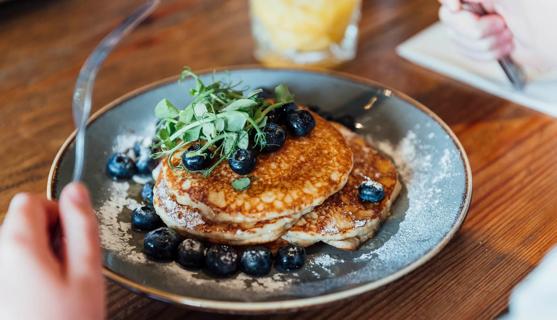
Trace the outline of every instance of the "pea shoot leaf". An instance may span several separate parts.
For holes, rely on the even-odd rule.
[[[251,181],[249,177],[240,177],[242,178],[238,178],[232,181],[232,186],[235,190],[240,191],[242,191],[248,189],[251,183]]]
[[[155,110],[155,116],[160,119],[174,118],[178,116],[179,111],[167,98],[163,99],[156,105]]]
[[[249,145],[249,135],[247,131],[241,130],[238,135],[238,140],[237,144],[238,148],[243,149],[248,149]]]
[[[194,114],[197,119],[199,119],[203,117],[207,112],[208,111],[206,105],[203,103],[198,103],[194,105]]]
[[[226,120],[226,130],[236,132],[234,131],[239,131],[243,129],[247,121],[247,114],[242,112],[236,111],[230,111],[223,114]]]
[[[241,98],[243,99],[239,99],[232,102],[223,109],[221,110],[224,111],[233,111],[243,109],[249,109],[254,107],[258,105],[258,102],[251,99],[247,99]]]
[[[186,107],[186,108],[180,111],[179,114],[179,118],[178,120],[183,123],[188,123],[192,121],[194,115],[192,107]]]
[[[202,148],[192,153],[199,154],[210,152],[215,160],[209,168],[200,172],[207,177],[218,165],[224,161],[237,149],[263,148],[266,142],[263,129],[267,123],[267,114],[273,110],[287,103],[292,102],[294,97],[285,85],[280,85],[275,88],[276,103],[258,97],[261,89],[250,91],[246,88],[239,88],[240,83],[228,82],[224,80],[214,80],[209,84],[204,83],[199,76],[192,72],[188,67],[181,72],[180,82],[191,77],[194,81],[194,87],[190,90],[191,98],[190,102],[182,109],[177,108],[167,99],[162,99],[155,107],[155,114],[157,118],[161,119],[156,131],[157,145],[161,149],[156,153],[156,157],[167,157],[184,148],[190,143],[197,142],[203,144]],[[249,178],[241,178],[236,183],[242,188],[247,188],[250,182]]]
[[[283,84],[281,84],[274,88],[275,92],[275,95],[278,102],[291,102],[295,99],[293,95],[289,90],[287,86]]]

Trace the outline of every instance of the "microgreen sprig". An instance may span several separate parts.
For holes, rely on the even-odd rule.
[[[212,166],[201,172],[207,177],[220,163],[228,158],[238,149],[258,148],[263,149],[266,143],[263,129],[266,125],[268,113],[288,103],[293,102],[293,96],[285,85],[280,85],[275,88],[276,102],[271,104],[258,96],[262,89],[251,91],[246,88],[239,88],[241,82],[234,83],[221,80],[214,80],[209,84],[204,83],[199,76],[186,67],[180,75],[180,82],[190,78],[194,79],[194,86],[190,91],[191,101],[184,107],[180,109],[167,99],[163,99],[155,106],[155,115],[159,120],[155,137],[159,141],[156,146],[161,150],[153,155],[158,158],[167,156],[169,161],[176,152],[193,142],[200,142],[203,146],[195,151],[190,152],[192,156],[200,155],[205,156],[208,150],[215,160]]]

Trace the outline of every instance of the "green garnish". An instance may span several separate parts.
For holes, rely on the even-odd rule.
[[[191,152],[191,156],[202,155],[207,151],[211,152],[215,161],[211,167],[200,172],[207,176],[222,162],[238,149],[257,148],[265,148],[265,136],[262,130],[267,121],[267,114],[271,111],[293,101],[293,96],[285,85],[280,85],[275,88],[277,102],[271,105],[257,95],[261,89],[249,92],[246,88],[239,88],[240,83],[234,83],[217,80],[210,84],[206,84],[194,73],[187,66],[181,73],[180,81],[192,77],[195,81],[195,86],[190,92],[192,101],[181,110],[167,99],[162,100],[155,106],[155,115],[160,121],[157,127],[156,138],[159,142],[156,146],[162,150],[153,155],[157,158],[168,157],[170,163],[173,154],[188,144],[197,141],[203,145],[199,150]]]
[[[232,181],[232,187],[237,191],[241,191],[245,190],[250,186],[251,182],[250,178],[248,177],[241,177],[243,178],[238,178]]]

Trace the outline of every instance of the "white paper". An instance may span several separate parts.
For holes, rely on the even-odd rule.
[[[528,73],[528,83],[524,91],[516,91],[511,85],[497,62],[479,62],[468,58],[459,53],[449,37],[445,28],[441,23],[436,23],[399,45],[397,51],[399,55],[415,63],[468,84],[495,95],[550,115],[557,118],[557,76]]]

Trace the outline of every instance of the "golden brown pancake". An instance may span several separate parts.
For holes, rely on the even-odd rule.
[[[171,228],[184,235],[193,235],[217,243],[223,243],[231,245],[248,245],[274,242],[289,228],[297,222],[303,213],[299,213],[289,216],[253,223],[225,223],[212,222],[201,215],[197,209],[190,206],[180,204],[176,202],[175,198],[169,191],[165,181],[159,176],[156,181],[153,199],[153,204],[156,211],[166,225]]]
[[[395,166],[391,160],[373,148],[360,136],[339,125],[337,126],[347,141],[354,155],[354,166],[347,183],[343,189],[329,198],[321,205],[313,209],[313,211],[303,216],[282,238],[289,242],[304,246],[308,246],[317,242],[322,241],[339,248],[349,250],[355,249],[363,242],[372,237],[380,225],[390,214],[391,205],[398,195],[401,187]],[[375,180],[383,185],[385,193],[384,199],[377,204],[360,201],[358,191],[360,184],[369,179]]]
[[[208,220],[218,222],[245,223],[255,223],[294,215],[307,212],[324,201],[344,186],[352,169],[353,161],[352,152],[340,132],[331,124],[317,115],[312,113],[317,125],[308,136],[302,137],[289,136],[281,149],[275,152],[258,155],[256,169],[250,174],[251,184],[247,190],[237,192],[230,183],[241,176],[232,171],[226,162],[221,163],[207,178],[198,173],[177,169],[171,169],[166,160],[162,161],[162,175],[169,189],[178,203],[194,208]],[[177,152],[172,160],[174,165],[180,164],[181,152]]]

